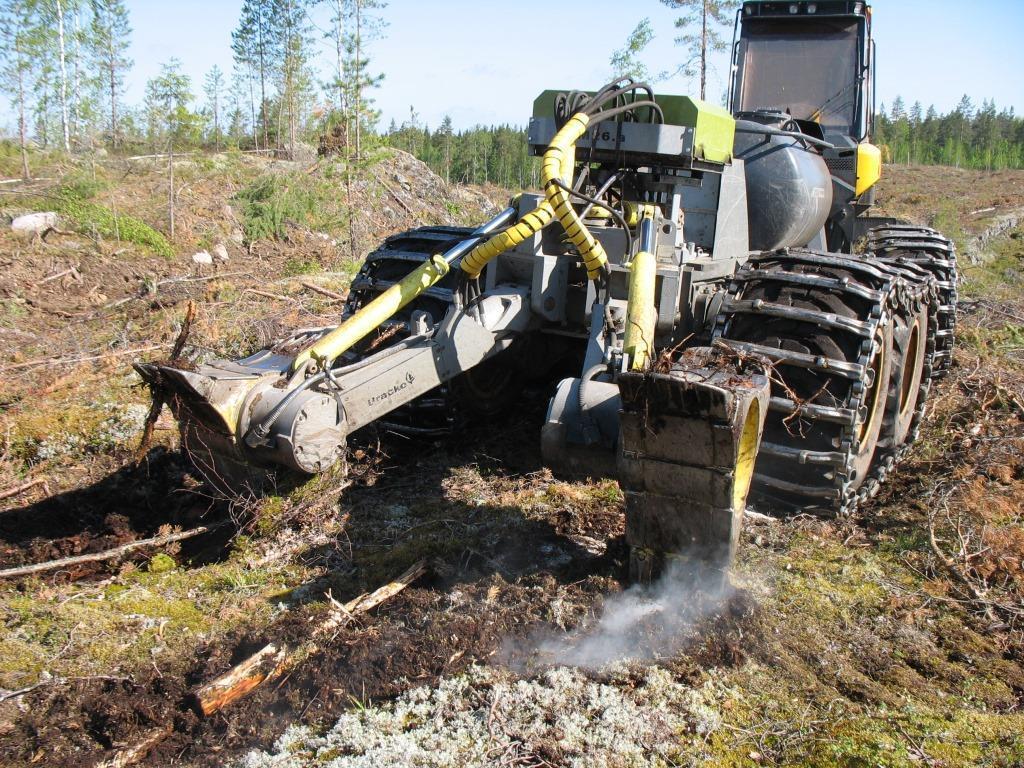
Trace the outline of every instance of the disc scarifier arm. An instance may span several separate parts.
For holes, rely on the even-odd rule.
[[[579,363],[580,374],[557,383],[541,433],[542,456],[556,473],[618,477],[624,489],[632,574],[649,579],[672,557],[698,558],[721,572],[734,556],[747,496],[768,510],[843,514],[871,495],[916,437],[931,381],[950,365],[957,272],[951,243],[936,232],[891,222],[868,232],[866,253],[853,253],[879,172],[877,151],[868,143],[871,76],[870,10],[860,2],[821,0],[815,3],[744,2],[730,112],[689,97],[655,95],[648,85],[623,78],[595,92],[546,91],[536,100],[528,132],[529,149],[541,157],[541,194],[524,193],[481,228],[423,227],[393,236],[368,255],[355,279],[339,326],[304,331],[240,361],[214,360],[189,368],[158,364],[137,365],[140,374],[172,405],[181,425],[184,447],[212,482],[235,486],[278,466],[311,475],[343,462],[349,435],[373,423],[415,435],[457,431],[467,423],[491,418],[512,401],[526,379],[544,380],[558,364]],[[777,50],[787,38],[822,66],[801,68],[798,82],[787,84],[789,58]],[[848,63],[843,82],[828,81]]]

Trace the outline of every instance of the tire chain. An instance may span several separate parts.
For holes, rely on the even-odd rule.
[[[911,275],[925,277],[922,273],[857,256],[819,252],[795,248],[757,254],[734,275],[712,336],[742,354],[759,354],[772,361],[777,380],[785,369],[809,370],[820,374],[829,384],[840,379],[852,380],[840,403],[828,406],[810,402],[815,393],[809,390],[796,395],[807,398],[797,403],[778,380],[774,381],[766,434],[789,443],[763,443],[751,495],[787,510],[799,509],[822,514],[850,515],[860,502],[872,495],[892,465],[884,461],[880,472],[867,471],[863,480],[850,476],[859,446],[858,431],[870,385],[869,372],[877,329],[893,320],[893,314],[924,299],[928,292]],[[784,340],[800,346],[826,328],[832,341],[843,336],[850,350],[857,343],[850,336],[857,333],[862,339],[853,359],[839,359],[768,347],[738,337],[761,324],[761,333],[776,319],[789,319],[798,328],[804,328],[812,335]],[[752,294],[773,294],[772,285],[818,298],[842,303],[849,310],[858,304],[870,308],[859,312],[855,323],[837,320],[834,313],[782,305],[761,299],[747,300]],[[799,444],[810,431],[817,430],[818,443],[831,443],[832,450],[808,450]],[[795,417],[808,426],[801,435],[793,434],[785,422]],[[802,466],[804,478],[796,481],[789,478]]]
[[[914,265],[931,273],[937,281],[939,304],[936,317],[936,345],[932,361],[932,374],[936,379],[945,376],[952,364],[955,339],[958,273],[956,249],[952,241],[931,228],[912,225],[891,224],[874,228],[868,232],[867,241],[868,250],[880,261],[896,265]]]

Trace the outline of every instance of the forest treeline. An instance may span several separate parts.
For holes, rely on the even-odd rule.
[[[976,109],[968,96],[964,96],[955,109],[941,115],[933,106],[924,111],[918,102],[908,110],[899,96],[888,109],[876,115],[874,142],[882,148],[885,163],[935,164],[977,169],[1024,168],[1024,119],[1016,116],[1012,108],[999,110],[993,101],[986,100]],[[448,118],[434,131],[421,124],[414,112],[408,120],[399,127],[393,122],[384,136],[391,145],[410,152],[425,162],[442,177],[456,181],[474,183],[493,182],[509,188],[536,187],[539,175],[539,162],[527,154],[526,129],[509,126],[479,127],[455,133]]]
[[[133,63],[129,54],[133,26],[124,0],[0,0],[0,89],[10,98],[16,123],[15,134],[25,156],[28,148],[86,151],[100,147],[129,151],[234,147],[262,150],[290,148],[338,125],[355,158],[361,157],[364,137],[373,135],[378,116],[370,93],[382,79],[371,70],[367,48],[384,31],[380,0],[243,0],[237,27],[231,33],[232,72],[213,66],[200,83],[193,82],[175,57],[162,64],[159,74],[146,83],[143,104],[126,104],[125,87]]]
[[[9,97],[15,122],[14,139],[21,148],[23,175],[29,176],[29,149],[86,152],[100,148],[122,152],[160,152],[228,148],[270,151],[317,143],[320,135],[331,132],[333,148],[358,162],[370,145],[385,143],[413,153],[447,180],[531,188],[538,183],[538,160],[528,156],[524,128],[508,125],[455,130],[449,117],[431,130],[410,107],[409,119],[382,130],[372,96],[381,83],[367,51],[386,31],[382,0],[243,0],[237,25],[229,37],[233,64],[229,73],[214,65],[200,82],[193,82],[176,58],[163,63],[159,73],[147,82],[142,104],[127,104],[124,90],[133,64],[129,53],[133,25],[124,0],[0,0],[0,89]],[[986,100],[977,108],[966,95],[952,112],[941,114],[916,102],[907,109],[901,97],[878,115],[875,138],[888,162],[941,164],[994,169],[1024,167],[1024,120]],[[636,58],[653,35],[645,19],[609,61],[615,73],[647,74]],[[672,5],[687,13],[677,24],[683,30],[724,23],[713,14],[730,4],[722,0],[712,8],[695,0],[672,0]],[[692,62],[724,42],[715,37],[680,37]],[[691,75],[703,71],[694,64]]]
[[[874,142],[882,147],[885,162],[907,164],[936,164],[978,169],[999,170],[1009,168],[1024,168],[1024,119],[1015,115],[1013,108],[999,110],[993,100],[984,100],[978,108],[965,94],[955,108],[946,114],[939,114],[933,106],[923,109],[919,101],[907,108],[902,97],[896,97],[888,111],[883,104],[876,118]]]

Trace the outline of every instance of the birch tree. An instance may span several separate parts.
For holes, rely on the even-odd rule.
[[[0,60],[2,64],[0,74],[3,90],[11,95],[16,103],[18,114],[18,130],[23,180],[28,180],[30,176],[27,143],[27,81],[31,74],[32,67],[29,42],[31,9],[27,0],[5,0],[0,6]]]
[[[51,0],[51,5],[56,19],[57,29],[58,52],[60,65],[60,103],[64,150],[69,153],[71,148],[70,141],[69,110],[68,101],[68,81],[66,61],[66,45],[64,21],[64,0]]]

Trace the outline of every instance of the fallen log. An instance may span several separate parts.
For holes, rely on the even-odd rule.
[[[328,596],[334,608],[326,619],[313,629],[311,638],[294,648],[270,643],[219,677],[195,690],[192,697],[196,708],[203,716],[209,716],[247,695],[263,684],[279,677],[319,651],[326,636],[343,626],[355,616],[369,611],[402,591],[426,571],[426,560],[420,560],[393,581],[370,593],[361,595],[342,605]]]
[[[226,525],[226,521],[212,526],[201,526],[188,530],[136,541],[100,552],[74,556],[0,570],[0,579],[4,579],[35,574],[69,566],[118,558],[137,549],[150,546],[160,546],[190,538],[209,532]]]

